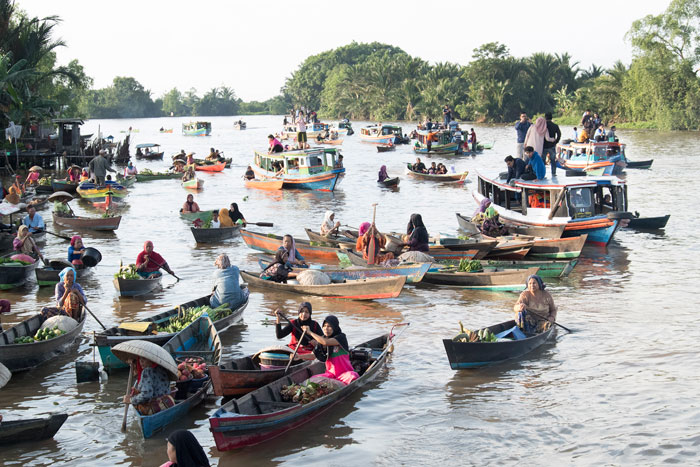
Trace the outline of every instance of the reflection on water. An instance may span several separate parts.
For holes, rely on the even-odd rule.
[[[310,300],[316,321],[331,313],[338,316],[351,345],[388,331],[396,323],[409,321],[413,324],[396,345],[395,352],[376,381],[301,428],[263,445],[227,453],[217,452],[206,420],[221,402],[214,397],[154,438],[144,441],[132,410],[126,434],[120,431],[127,374],[119,371],[102,382],[75,384],[75,362],[92,360],[92,333],[101,329],[90,316],[75,348],[31,372],[16,375],[0,393],[0,412],[8,420],[62,411],[71,414],[55,439],[0,449],[3,465],[57,464],[62,465],[116,464],[158,466],[166,460],[165,437],[176,428],[191,429],[215,463],[265,465],[310,463],[339,465],[462,464],[539,464],[544,455],[551,464],[696,464],[700,417],[696,402],[700,364],[694,356],[697,300],[699,234],[687,217],[696,211],[695,168],[697,133],[621,132],[631,160],[655,159],[652,170],[626,170],[631,210],[646,216],[672,214],[665,232],[637,232],[621,228],[607,249],[587,247],[570,276],[546,281],[559,309],[558,321],[572,329],[519,361],[471,371],[451,371],[440,339],[457,335],[460,320],[470,329],[510,319],[517,293],[493,293],[419,285],[406,287],[398,298],[367,303],[253,291],[240,323],[221,334],[225,356],[244,356],[270,345],[287,343],[274,339],[273,312],[278,306],[294,317],[301,301]],[[159,171],[169,167],[169,155],[183,149],[205,155],[212,145],[233,159],[232,168],[220,174],[202,174],[206,187],[194,197],[202,208],[220,209],[236,201],[249,222],[274,222],[274,228],[251,226],[254,231],[305,237],[304,227],[318,229],[326,210],[333,210],[341,224],[356,225],[372,219],[372,203],[377,203],[377,226],[382,230],[403,232],[411,213],[420,212],[430,232],[457,233],[455,211],[468,215],[476,208],[471,195],[475,170],[504,170],[503,158],[513,151],[514,132],[511,126],[475,127],[481,141],[495,141],[494,149],[477,156],[431,158],[472,173],[464,186],[424,182],[405,175],[405,163],[416,159],[410,147],[401,146],[391,153],[377,153],[374,146],[360,143],[357,136],[347,138],[342,148],[348,173],[336,193],[248,190],[239,179],[252,159],[252,150],[267,147],[266,135],[280,126],[281,117],[248,117],[249,130],[233,131],[233,118],[212,118],[213,136],[201,139],[158,133],[160,126],[177,128],[183,119],[108,120],[87,122],[85,132],[117,133],[131,125],[139,130],[131,144],[159,141],[167,153],[164,161],[136,161],[137,168]],[[124,216],[116,233],[81,232],[86,244],[102,251],[103,261],[81,280],[91,309],[106,326],[141,319],[211,292],[215,256],[226,252],[242,270],[258,271],[257,258],[238,236],[216,245],[197,245],[178,213],[187,193],[176,179],[135,184],[119,211]],[[145,297],[119,298],[111,282],[120,262],[133,263],[145,240],[151,240],[182,281],[165,274],[162,288]],[[53,287],[37,287],[34,281],[20,289],[0,292],[13,303],[13,312],[1,318],[5,325],[22,321],[53,301]],[[40,245],[48,258],[65,258],[69,242],[49,235]],[[400,190],[389,190],[375,183],[380,165],[401,178]],[[77,215],[99,216],[102,212],[83,201],[73,201]],[[51,225],[50,205],[39,211],[51,229],[68,237],[75,232]]]

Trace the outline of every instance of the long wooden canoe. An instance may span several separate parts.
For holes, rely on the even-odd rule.
[[[506,227],[511,234],[516,235],[525,235],[543,238],[561,238],[566,225],[552,226],[516,225],[517,224],[506,224]],[[459,228],[473,234],[480,233],[479,228],[470,220],[472,219],[458,213],[456,213]]]
[[[49,261],[50,266],[46,267],[36,268],[35,273],[38,286],[53,286],[60,281],[59,274],[65,267],[71,267],[70,263],[64,262]],[[78,267],[72,266],[76,271],[78,279],[87,274],[92,269],[84,267]]]
[[[511,239],[507,237],[499,242],[484,258],[488,259],[521,260],[525,258],[533,246],[534,246],[535,240]],[[483,236],[483,238],[488,239],[492,237]]]
[[[438,182],[454,182],[462,184],[468,175],[468,171],[461,172],[461,173],[443,174],[429,174],[412,171],[411,164],[407,164],[407,174],[420,179]]]
[[[325,373],[325,363],[316,361],[311,365],[225,404],[209,418],[210,427],[218,450],[225,451],[261,443],[302,425],[318,416],[337,403],[345,399],[356,390],[365,386],[374,379],[378,372],[384,365],[388,356],[393,350],[394,334],[386,334],[358,345],[355,349],[362,349],[362,352],[351,350],[351,361],[358,366],[360,377],[346,386],[334,391],[307,404],[282,401],[280,391],[284,385],[300,384],[315,375]]]
[[[208,165],[199,165],[195,167],[195,171],[214,172],[223,172],[226,166],[226,162],[220,162],[220,163]]]
[[[637,217],[630,219],[627,228],[635,229],[640,230],[657,230],[664,229],[671,215],[664,215],[666,216],[652,217]]]
[[[574,259],[579,257],[587,239],[587,233],[576,237],[568,237],[556,239],[546,239],[534,238],[535,242],[525,258],[567,259]]]
[[[252,249],[274,255],[279,248],[282,242],[282,237],[270,234],[266,235],[247,230],[241,229],[241,235],[246,244]],[[307,241],[295,238],[296,250],[307,260],[320,260],[330,264],[338,264],[337,252],[341,250],[337,248],[319,246],[313,246]]]
[[[204,180],[196,178],[186,181],[182,181],[182,185],[185,189],[194,190],[198,190],[203,189],[204,181]]]
[[[51,339],[22,344],[14,344],[15,338],[30,336],[34,336],[39,329],[44,320],[41,314],[35,315],[11,327],[0,334],[0,360],[12,373],[29,370],[45,362],[66,351],[80,334],[85,323],[86,314],[83,310],[77,327],[66,333]]]
[[[208,364],[219,365],[221,357],[221,343],[215,327],[208,316],[202,316],[192,323],[166,343],[163,348],[175,358],[195,355],[203,357]],[[181,401],[177,400],[174,406],[148,416],[138,414],[144,438],[149,438],[161,431],[167,426],[181,419],[193,408],[201,403],[206,397],[211,385],[211,379],[207,379],[204,383],[192,392],[187,392],[187,398]]]
[[[454,370],[479,367],[520,357],[530,352],[543,344],[554,332],[555,327],[551,326],[548,330],[538,334],[527,335],[525,339],[517,340],[500,340],[496,342],[459,342],[452,339],[442,339],[451,368]],[[515,321],[508,321],[488,327],[495,335],[517,326]]]
[[[22,286],[28,281],[37,266],[39,259],[32,264],[26,265],[16,262],[0,264],[0,290],[6,290]],[[4,258],[8,258],[14,254],[9,254],[2,257]]]
[[[119,277],[113,279],[113,283],[120,296],[126,296],[131,297],[146,294],[161,286],[160,285],[162,274],[154,278],[126,279]]]
[[[209,367],[209,373],[212,383],[214,394],[218,396],[241,396],[283,377],[286,369],[260,369],[260,352],[249,356],[233,359],[223,363],[218,366]],[[312,364],[313,359],[309,360],[299,360],[295,359],[288,372],[294,372]],[[278,350],[287,353],[291,356],[293,350],[288,347]]]
[[[128,368],[126,364],[117,358],[111,351],[112,347],[120,343],[130,340],[144,340],[162,346],[173,337],[175,333],[158,332],[154,334],[147,331],[143,332],[133,331],[123,327],[115,326],[97,334],[95,340],[105,371],[109,372],[116,369]],[[155,327],[167,324],[172,318],[177,316],[180,309],[199,307],[210,303],[210,296],[208,295],[186,302],[168,310],[140,320],[136,323],[153,323]],[[248,305],[248,296],[245,301],[233,310],[231,314],[214,322],[217,332],[223,332],[237,322]]]
[[[283,188],[284,180],[278,179],[250,179],[245,181],[245,188],[253,188],[265,190],[274,191],[280,190]]]
[[[494,270],[482,272],[461,272],[457,271],[443,272],[428,272],[424,277],[423,282],[437,285],[454,286],[467,289],[495,291],[519,291],[524,290],[527,277],[532,274],[536,274],[539,269],[535,267],[524,270]]]
[[[56,225],[67,227],[77,230],[113,231],[118,229],[121,220],[121,216],[92,218],[82,217],[70,217],[58,216],[55,212],[52,213],[53,221]]]
[[[343,236],[332,235],[327,237],[320,234],[320,233],[307,228],[304,229],[310,241],[326,244],[329,246],[339,246],[341,242],[356,244],[356,239],[351,238]]]
[[[369,279],[349,280],[342,283],[333,283],[326,285],[307,285],[278,283],[260,278],[256,275],[241,270],[241,277],[253,287],[307,295],[313,295],[331,298],[344,299],[367,300],[399,297],[406,280],[406,276],[395,276]]]
[[[136,180],[139,182],[145,182],[154,180],[171,179],[179,179],[184,175],[181,173],[173,172],[171,173],[140,173],[136,174]]]
[[[17,420],[3,420],[0,424],[0,445],[6,446],[24,442],[34,442],[51,438],[55,435],[69,416],[66,414],[53,414],[48,417]]]
[[[192,227],[190,228],[196,242],[199,243],[213,243],[232,238],[239,232],[241,227],[240,224],[232,227],[208,228],[198,228]]]
[[[318,265],[312,268],[323,272],[329,276],[333,282],[341,282],[345,280],[352,280],[396,276],[401,275],[406,277],[406,283],[416,283],[420,282],[431,267],[432,263],[403,263],[394,267],[374,266],[367,266],[365,261],[364,267],[360,269],[342,269]],[[271,264],[274,258],[262,256],[258,261],[260,266],[263,270]],[[292,272],[299,273],[309,269],[301,268],[294,268]]]
[[[578,262],[577,258],[570,260],[480,260],[484,271],[491,271],[495,269],[505,270],[512,269],[520,269],[539,268],[537,274],[542,277],[563,277],[568,276]]]
[[[395,187],[399,185],[400,179],[398,176],[392,178],[388,178],[383,181],[379,182],[380,181],[376,182],[381,186],[386,187]]]

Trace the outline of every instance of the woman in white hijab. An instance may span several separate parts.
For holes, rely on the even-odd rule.
[[[328,237],[328,236],[337,234],[340,226],[340,222],[338,221],[334,223],[334,212],[329,210],[325,212],[324,219],[321,225],[320,232],[321,230],[321,235]]]
[[[543,146],[545,139],[550,143],[556,140],[548,134],[546,121],[544,117],[538,117],[534,125],[531,125],[527,132],[524,143],[524,147],[532,146],[537,153],[541,156],[543,152]]]

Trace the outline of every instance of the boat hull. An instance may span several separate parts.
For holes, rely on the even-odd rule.
[[[425,276],[423,282],[431,284],[459,287],[465,289],[495,291],[522,291],[527,278],[530,274],[537,274],[538,268],[530,268],[525,270],[513,270],[478,272],[428,272]]]
[[[57,216],[55,212],[52,213],[54,224],[78,230],[112,231],[113,231],[118,229],[121,220],[121,216],[108,217],[102,218],[72,217],[67,217]]]
[[[664,229],[671,215],[667,215],[665,216],[655,217],[641,218],[641,217],[630,219],[629,224],[626,226],[629,228],[643,230],[657,230]]]
[[[571,237],[556,239],[535,239],[535,243],[527,254],[527,258],[556,259],[574,259],[579,257],[587,238],[587,233],[578,237]]]
[[[0,290],[7,290],[23,286],[30,278],[34,270],[37,266],[39,259],[35,263],[28,265],[20,265],[16,266],[0,265]]]
[[[24,442],[34,442],[52,438],[62,426],[68,416],[67,414],[55,414],[45,418],[40,418],[11,421],[4,420],[0,426],[0,445],[6,446]]]
[[[443,145],[432,145],[429,152],[427,146],[419,147],[414,147],[413,149],[416,154],[454,154],[458,151],[459,145],[458,143],[450,143]]]
[[[147,174],[142,174],[138,173],[140,174],[136,174],[136,180],[139,182],[145,182],[154,180],[173,179],[180,179],[183,175],[179,173],[165,174],[155,174],[151,175]]]
[[[269,236],[246,230],[240,229],[241,235],[245,243],[252,249],[274,255],[281,245],[282,237],[276,236]],[[313,246],[303,240],[295,239],[296,247],[297,251],[306,259],[320,260],[332,264],[338,264],[337,252],[341,251],[340,249],[327,247]]]
[[[76,193],[78,187],[78,183],[73,183],[66,180],[52,180],[51,185],[54,192],[60,191],[64,191],[70,193]]]
[[[147,294],[160,287],[162,275],[155,278],[130,279],[116,278],[113,279],[113,283],[120,296],[132,297]]]
[[[209,229],[191,227],[191,231],[197,243],[214,243],[233,238],[240,230],[240,225],[232,227],[208,228]]]
[[[258,189],[274,191],[280,190],[283,188],[284,180],[274,180],[270,179],[260,180],[257,179],[253,180],[245,180],[245,188],[254,188]]]
[[[389,178],[381,182],[377,182],[380,186],[387,187],[395,187],[399,185],[400,180],[398,176],[397,177]]]
[[[279,379],[286,373],[284,369],[261,370],[257,361],[256,363],[254,356],[249,356],[232,360],[215,367],[210,367],[209,372],[211,379],[214,394],[218,396],[241,396]],[[294,372],[312,364],[312,360],[307,360],[295,364],[289,367],[289,372]]]
[[[226,166],[226,162],[220,162],[222,163],[207,165],[200,165],[195,167],[195,171],[212,172],[223,172]]]
[[[578,262],[577,258],[572,260],[554,260],[548,261],[526,260],[489,260],[481,261],[484,271],[496,269],[504,270],[513,269],[520,269],[539,268],[537,274],[541,277],[547,277],[558,278],[568,276]]]
[[[450,174],[430,174],[415,172],[411,169],[409,163],[406,173],[416,178],[437,182],[450,182],[463,183],[467,176],[469,172],[465,171],[460,173]]]

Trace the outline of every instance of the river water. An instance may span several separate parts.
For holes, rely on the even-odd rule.
[[[451,371],[441,341],[458,333],[458,320],[473,329],[509,319],[517,294],[476,292],[425,286],[407,286],[397,299],[368,302],[348,302],[309,298],[319,323],[329,312],[338,316],[351,345],[386,332],[396,323],[411,322],[375,382],[304,427],[262,445],[233,452],[217,452],[206,419],[220,402],[213,397],[163,433],[144,441],[132,410],[126,435],[120,431],[127,373],[117,373],[98,383],[75,384],[75,362],[92,360],[91,334],[101,328],[88,316],[84,334],[73,350],[28,373],[15,375],[0,393],[0,411],[6,420],[61,411],[71,415],[53,440],[0,448],[1,465],[158,465],[167,460],[164,437],[176,428],[193,430],[213,465],[295,465],[500,464],[653,465],[667,463],[699,465],[700,415],[697,398],[700,387],[700,363],[695,359],[698,333],[695,323],[700,245],[698,231],[688,223],[688,214],[695,212],[698,133],[619,132],[631,160],[655,159],[652,170],[628,170],[630,208],[648,216],[673,214],[664,234],[620,230],[607,248],[587,247],[570,277],[547,281],[559,309],[558,321],[576,332],[569,334],[560,330],[555,339],[520,361],[477,370]],[[160,142],[166,153],[166,162],[136,162],[137,168],[165,169],[169,155],[184,149],[204,158],[212,145],[234,159],[232,168],[221,174],[203,174],[205,189],[194,197],[202,208],[221,208],[235,201],[250,222],[274,222],[275,228],[254,227],[250,230],[304,237],[304,226],[316,229],[329,208],[343,224],[356,225],[372,218],[372,203],[377,203],[378,229],[403,231],[411,213],[420,212],[430,232],[456,233],[455,212],[472,213],[473,175],[464,187],[412,180],[404,175],[404,163],[415,159],[408,145],[381,155],[355,135],[344,140],[346,176],[336,193],[265,192],[245,189],[240,178],[255,148],[265,149],[269,133],[280,130],[282,116],[247,117],[248,131],[233,131],[233,118],[211,118],[213,130],[211,137],[185,137],[178,134],[184,118],[87,121],[82,131],[116,135],[133,126],[132,143]],[[216,246],[198,247],[177,213],[187,194],[177,180],[140,183],[130,190],[121,225],[114,235],[84,233],[85,244],[100,249],[104,261],[82,281],[91,309],[106,326],[137,319],[209,293],[216,255],[225,251],[241,269],[258,270],[253,251],[238,237]],[[302,297],[254,291],[240,324],[221,334],[227,357],[243,356],[275,342],[274,327],[264,324],[278,305],[293,315]],[[164,276],[162,290],[145,298],[119,298],[111,282],[120,262],[131,263],[149,238],[182,280]],[[514,150],[515,131],[510,126],[474,127],[480,140],[496,146],[475,157],[449,158],[446,165],[462,169],[504,169],[503,158]],[[37,287],[33,281],[22,289],[0,293],[12,301],[13,313],[2,317],[5,325],[23,320],[51,302],[53,290]],[[383,163],[391,174],[402,175],[399,189],[392,191],[376,186],[376,173]],[[51,235],[42,246],[46,257],[65,257],[68,243]],[[89,205],[73,201],[75,213],[98,215]],[[174,134],[159,134],[160,127],[174,128]],[[48,208],[39,212],[50,220]]]

